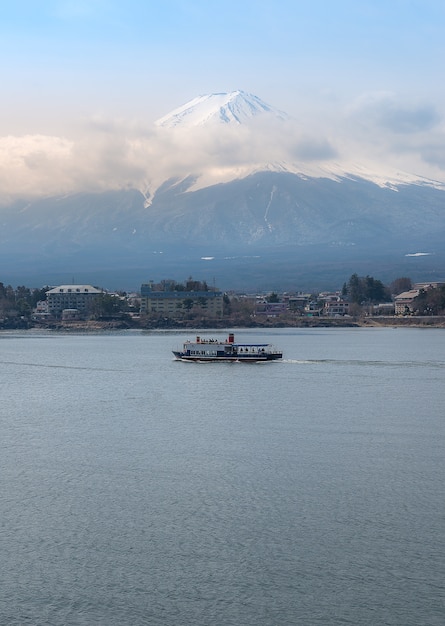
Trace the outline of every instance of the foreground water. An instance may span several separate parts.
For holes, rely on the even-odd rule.
[[[0,623],[7,625],[203,626],[366,625],[423,626],[442,625],[445,620],[445,329],[294,329],[267,331],[238,331],[237,340],[270,340],[285,352],[283,361],[263,364],[198,364],[175,362],[170,351],[194,333],[124,333],[85,335],[13,332],[0,334],[1,449],[0,552]]]

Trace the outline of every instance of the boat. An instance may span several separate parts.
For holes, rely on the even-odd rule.
[[[276,360],[282,358],[282,353],[271,344],[261,343],[257,344],[247,343],[239,343],[235,342],[234,334],[230,333],[227,339],[223,340],[213,339],[206,339],[199,336],[193,341],[188,340],[184,342],[182,350],[172,350],[175,358],[182,361],[209,362],[221,361],[228,362],[259,362]]]

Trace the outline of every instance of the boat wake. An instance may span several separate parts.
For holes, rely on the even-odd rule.
[[[100,368],[96,368],[80,366],[61,365],[57,364],[39,363],[22,362],[8,361],[1,361],[0,364],[5,365],[11,365],[15,366],[36,368],[55,369],[77,370],[96,371],[124,371],[120,369]]]
[[[318,362],[320,361],[312,360],[290,359],[282,359],[280,362],[284,364],[313,364]]]
[[[445,363],[441,362],[429,362],[405,361],[401,362],[387,361],[363,360],[350,360],[328,359],[283,359],[280,363],[287,364],[312,365],[332,365],[343,366],[366,367],[386,367],[390,368],[399,367],[407,368],[422,367],[445,369]]]

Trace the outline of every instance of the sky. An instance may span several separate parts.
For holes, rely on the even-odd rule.
[[[445,1],[436,0],[130,0],[17,0],[3,4],[0,26],[1,81],[0,118],[0,202],[8,202],[16,197],[139,185],[145,180],[166,175],[173,160],[180,171],[191,160],[196,168],[207,160],[206,148],[191,137],[175,140],[163,138],[152,128],[155,120],[200,94],[243,89],[292,116],[296,148],[283,147],[283,160],[306,145],[308,158],[371,163],[445,181]],[[261,142],[264,160],[277,138],[263,130]],[[214,156],[214,166],[224,165],[222,157]]]

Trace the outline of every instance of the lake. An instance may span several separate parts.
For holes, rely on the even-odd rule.
[[[175,361],[171,351],[196,332],[121,332],[90,334],[28,331],[0,333],[1,448],[0,623],[5,625],[204,626],[335,626],[339,625],[442,626],[445,618],[445,329],[386,328],[286,329],[236,331],[237,341],[270,341],[284,352],[283,361],[258,364],[228,363],[186,363]],[[225,337],[225,332],[196,331],[204,337]]]

